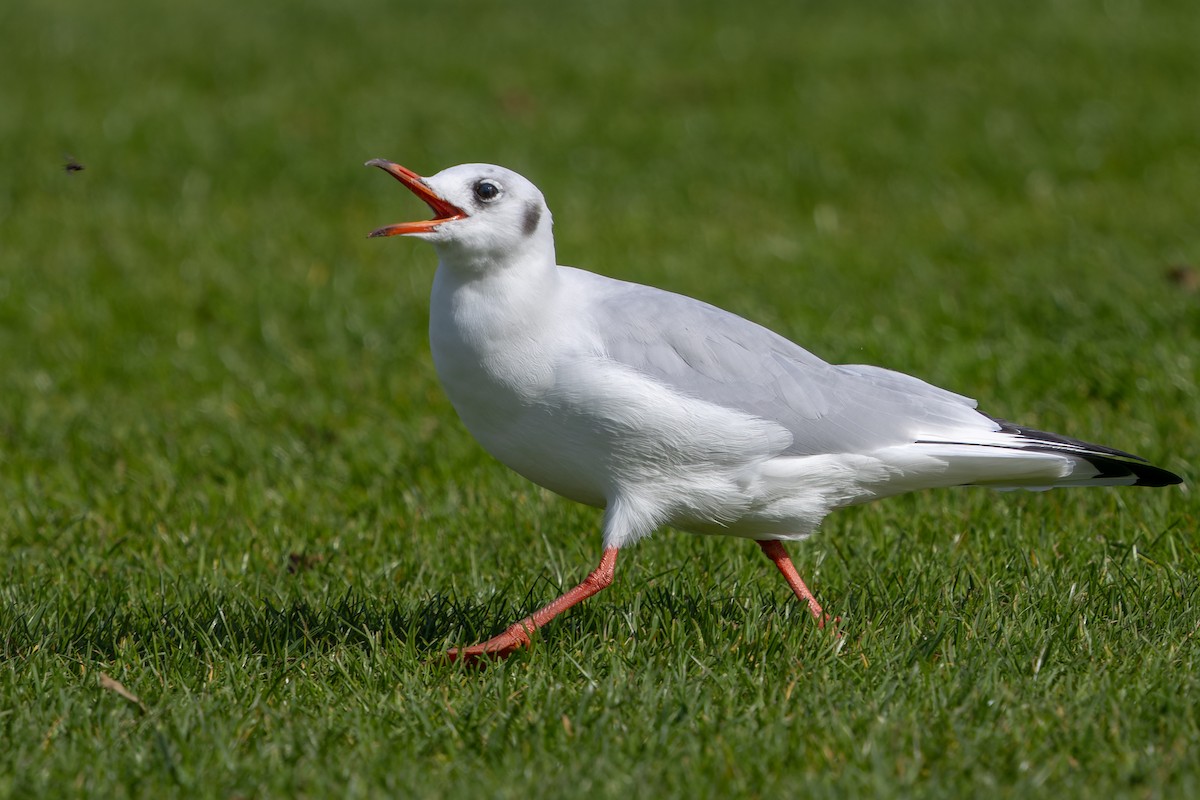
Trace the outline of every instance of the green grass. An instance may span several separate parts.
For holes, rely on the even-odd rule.
[[[185,10],[142,1],[15,0],[0,10],[0,579],[0,797],[549,796],[1186,796],[1200,794],[1200,574],[1196,492],[1200,395],[1200,295],[1167,273],[1200,265],[1199,19],[1191,2],[761,4],[651,2],[415,5],[213,0]],[[834,361],[885,364],[979,398],[989,413],[1134,451],[1186,477],[1184,488],[1027,493],[933,492],[839,513],[793,554],[810,587],[844,621],[841,640],[817,631],[766,560],[749,543],[666,532],[622,555],[616,585],[543,631],[531,651],[483,674],[428,662],[446,647],[489,635],[580,579],[599,560],[599,514],[541,492],[488,459],[461,428],[436,384],[424,339],[434,254],[416,242],[365,240],[368,230],[419,213],[420,204],[362,161],[387,156],[425,173],[473,159],[510,165],[540,184],[555,211],[560,261],[702,297],[767,324]],[[102,673],[122,682],[141,707],[104,686]]]

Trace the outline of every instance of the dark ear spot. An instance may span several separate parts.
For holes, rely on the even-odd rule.
[[[539,204],[535,202],[529,202],[526,206],[523,223],[523,233],[527,236],[532,235],[537,229],[542,212]]]

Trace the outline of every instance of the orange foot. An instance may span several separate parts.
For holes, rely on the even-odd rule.
[[[450,662],[460,661],[475,666],[485,666],[489,661],[505,659],[518,650],[530,646],[530,639],[525,625],[518,623],[511,626],[500,634],[484,642],[464,648],[453,648],[446,653],[446,660]]]

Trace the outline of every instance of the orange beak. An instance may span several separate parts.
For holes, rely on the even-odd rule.
[[[365,166],[375,166],[389,173],[403,184],[430,207],[434,214],[432,219],[412,222],[398,223],[380,228],[370,233],[368,238],[431,232],[443,223],[464,218],[468,215],[461,209],[445,200],[432,190],[421,176],[398,164],[381,159],[374,159],[366,162]]]

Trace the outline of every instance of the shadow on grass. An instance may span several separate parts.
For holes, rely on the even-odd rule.
[[[538,580],[519,599],[511,589],[502,589],[486,600],[462,600],[451,594],[435,594],[414,603],[369,596],[353,588],[324,602],[300,598],[278,601],[233,596],[218,592],[201,592],[181,601],[156,605],[128,601],[107,592],[42,600],[8,596],[0,607],[0,658],[22,659],[39,652],[86,660],[114,660],[133,648],[191,654],[262,655],[274,658],[293,658],[316,655],[343,648],[410,647],[423,656],[435,654],[448,644],[468,643],[492,636],[547,602],[560,589]],[[544,637],[619,636],[618,625],[654,625],[647,620],[683,620],[707,630],[750,622],[761,617],[786,613],[787,606],[760,597],[732,596],[713,598],[663,587],[646,588],[630,605],[594,600],[565,614],[542,633]],[[631,614],[641,621],[628,622]]]

